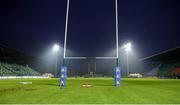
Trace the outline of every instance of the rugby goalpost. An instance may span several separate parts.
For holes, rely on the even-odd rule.
[[[70,0],[67,0],[66,18],[65,27],[64,44],[63,59],[63,64],[61,68],[61,75],[60,80],[62,84],[63,82],[63,86],[66,86],[67,72],[67,67],[65,63],[66,60],[73,60],[71,59],[77,60],[86,59],[89,57],[67,57],[66,54],[67,42],[68,26],[69,14]],[[116,13],[115,11],[116,19],[115,18],[116,22],[115,20],[116,24],[116,33],[115,31],[116,35],[116,56],[114,57],[95,57],[95,59],[112,59],[116,60],[116,66],[114,72],[114,83],[115,81],[114,85],[116,86],[120,86],[121,78],[121,72],[119,64],[119,42],[118,38],[119,34],[118,25],[118,0],[115,0],[115,9]]]

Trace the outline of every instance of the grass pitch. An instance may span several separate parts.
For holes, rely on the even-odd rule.
[[[59,81],[56,79],[16,79],[0,80],[0,104],[12,104],[10,103],[17,104],[180,104],[180,80],[160,79],[123,79],[120,87],[114,87],[113,85],[114,83],[113,78],[71,78],[67,80],[68,85],[65,89],[61,89],[57,86]],[[84,83],[88,83],[94,86],[93,87],[85,88],[80,85]],[[32,84],[19,84],[19,82],[32,82]]]

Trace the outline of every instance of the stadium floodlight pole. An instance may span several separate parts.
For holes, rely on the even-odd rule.
[[[130,42],[124,45],[124,47],[126,52],[126,56],[127,66],[127,78],[129,74],[129,53],[131,50],[131,43]]]
[[[56,54],[56,70],[55,74],[57,77],[58,71],[58,56],[60,55],[58,55],[60,47],[58,44],[54,44],[53,49]]]
[[[94,66],[94,73],[96,76],[96,72],[97,66],[95,61]]]
[[[129,52],[127,50],[126,55],[127,67],[127,78],[129,74]]]

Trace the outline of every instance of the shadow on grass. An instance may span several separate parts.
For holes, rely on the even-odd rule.
[[[16,92],[22,90],[22,87],[12,87],[14,88],[10,88],[2,89],[1,88],[0,93],[7,92]]]
[[[106,86],[110,86],[109,87],[115,86],[112,84],[91,84],[94,86],[104,86],[102,87]]]
[[[59,86],[59,84],[46,84],[44,85],[53,86]]]
[[[90,85],[96,86],[100,86],[105,87],[103,86],[111,87],[115,85],[111,84],[103,84],[97,83],[93,83]],[[53,86],[59,86],[59,84],[46,84],[44,85]],[[82,84],[78,85],[81,86],[81,85]],[[69,85],[70,85],[70,84],[69,83]]]
[[[38,89],[26,88],[23,90],[28,91],[33,91]]]

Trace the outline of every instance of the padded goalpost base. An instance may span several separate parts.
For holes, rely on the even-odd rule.
[[[60,85],[61,87],[65,87],[66,86],[67,74],[67,67],[66,66],[62,66],[61,68],[61,72],[60,76],[61,74],[60,79]]]
[[[61,74],[60,81],[60,85],[61,87],[65,87],[66,86],[67,76],[67,67],[66,66],[62,66],[61,69]],[[119,66],[118,65],[115,69],[114,79],[115,83],[115,86],[118,87],[121,85],[121,71]]]
[[[121,85],[121,71],[119,66],[118,65],[115,69],[115,73],[114,78],[116,88],[117,87]]]

